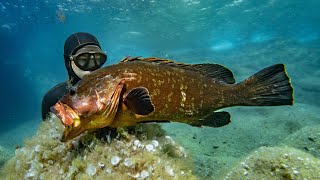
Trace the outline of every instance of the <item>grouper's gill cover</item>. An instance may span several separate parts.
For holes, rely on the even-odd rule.
[[[94,77],[99,79],[93,81],[91,77],[86,78],[79,82],[74,86],[70,90],[60,101],[63,105],[70,107],[80,118],[84,116],[89,116],[99,111],[103,110],[104,106],[107,104],[111,97],[113,92],[120,81],[119,79],[114,78],[110,76],[106,76],[104,77]]]
[[[62,114],[62,119],[61,120],[66,127],[63,133],[61,140],[63,142],[74,138],[85,131],[91,129],[103,128],[111,124],[115,117],[119,106],[120,98],[125,85],[123,80],[119,81],[109,81],[110,84],[105,84],[107,88],[101,93],[94,89],[96,98],[90,98],[90,94],[92,96],[90,88],[84,91],[79,91],[79,95],[75,96],[76,93],[71,95],[67,94],[64,100],[68,100],[69,104],[72,105],[75,110],[73,111],[62,111],[62,113],[54,105],[54,112]],[[72,113],[75,113],[74,117],[77,115],[76,110],[79,111],[84,107],[77,104],[80,104],[84,102],[88,102],[88,98],[90,103],[92,102],[93,109],[84,114],[79,115],[79,118],[74,118],[71,125],[67,124],[70,120],[64,117],[72,117]],[[104,92],[112,92],[107,95],[109,96],[104,96]],[[77,90],[82,90],[80,83]],[[81,96],[81,94],[87,94],[87,96]],[[92,101],[92,99],[96,99],[96,102]],[[62,104],[60,101],[56,104]],[[71,115],[67,114],[71,112]],[[88,107],[87,103],[85,106]],[[65,104],[65,106],[70,106]],[[73,106],[76,104],[77,106]],[[72,96],[72,98],[69,97]]]

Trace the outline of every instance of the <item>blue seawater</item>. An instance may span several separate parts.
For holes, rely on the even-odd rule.
[[[88,32],[95,35],[108,56],[105,66],[116,63],[125,56],[161,57],[187,63],[218,63],[232,69],[237,81],[241,81],[264,67],[277,63],[285,63],[295,91],[295,105],[291,107],[254,108],[250,107],[230,108],[233,123],[229,127],[216,129],[204,128],[200,129],[178,124],[165,125],[164,128],[195,157],[196,162],[205,169],[201,174],[207,178],[217,174],[214,167],[208,165],[208,160],[219,156],[236,158],[241,157],[261,146],[274,146],[290,135],[307,126],[315,126],[320,124],[319,112],[320,100],[320,0],[152,0],[6,0],[0,0],[0,76],[1,80],[0,131],[0,146],[13,154],[16,146],[23,145],[23,141],[35,133],[41,121],[40,106],[43,95],[56,84],[67,80],[67,74],[64,66],[63,51],[64,42],[69,35],[75,32]],[[310,137],[319,143],[319,139]]]

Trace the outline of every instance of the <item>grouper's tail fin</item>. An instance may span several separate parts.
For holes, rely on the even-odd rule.
[[[238,85],[244,85],[244,93],[246,97],[243,105],[256,106],[270,106],[289,105],[293,105],[293,89],[288,76],[286,72],[284,64],[275,64],[260,71]]]

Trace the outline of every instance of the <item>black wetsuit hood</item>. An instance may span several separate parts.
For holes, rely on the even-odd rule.
[[[69,77],[69,81],[70,79],[72,85],[76,84],[80,79],[75,73],[72,69],[71,65],[70,56],[75,54],[79,49],[87,45],[95,45],[99,47],[101,49],[100,45],[96,37],[88,33],[84,32],[78,32],[69,36],[65,42],[64,49],[64,53],[65,65],[68,72]]]

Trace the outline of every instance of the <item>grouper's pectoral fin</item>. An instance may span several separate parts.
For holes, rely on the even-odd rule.
[[[229,113],[224,111],[220,112],[214,112],[210,114],[202,119],[199,120],[195,122],[190,123],[190,125],[199,127],[204,126],[215,127],[221,127],[227,125],[231,122],[231,117]]]
[[[138,87],[131,90],[124,99],[124,103],[128,109],[135,113],[135,114],[142,115],[147,115],[154,111],[154,106],[152,103],[151,98],[148,91],[145,87]]]

